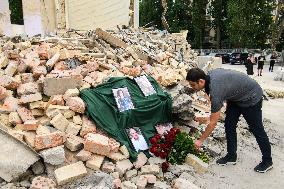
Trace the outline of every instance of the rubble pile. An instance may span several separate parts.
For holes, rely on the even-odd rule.
[[[268,96],[272,98],[284,98],[284,92],[282,91],[273,90],[269,89],[266,89],[265,91]]]
[[[21,178],[22,182],[15,185],[3,182],[0,186],[5,187],[31,188],[35,189],[44,187],[53,188],[68,188],[69,182],[77,180],[71,187],[87,187],[91,182],[106,188],[113,184],[115,188],[145,188],[147,184],[158,188],[169,188],[172,183],[178,187],[186,178],[180,176],[181,172],[173,173],[178,180],[165,180],[159,166],[162,160],[157,158],[147,158],[144,153],[139,154],[137,161],[133,163],[129,160],[127,148],[97,129],[95,124],[84,115],[85,105],[79,94],[80,90],[97,86],[111,77],[120,76],[134,77],[143,74],[147,74],[153,77],[164,87],[177,87],[178,82],[185,79],[187,69],[193,66],[197,54],[191,50],[190,46],[182,36],[167,34],[156,31],[149,31],[127,29],[108,32],[98,29],[92,33],[91,38],[77,37],[73,38],[49,37],[42,39],[37,37],[24,41],[13,42],[7,38],[2,38],[0,46],[0,127],[18,140],[25,143],[39,154],[42,159],[31,166]],[[193,113],[191,108],[182,110],[183,114],[190,112],[185,120],[192,119]],[[176,98],[189,106],[192,100],[188,96],[184,100],[182,96]],[[174,109],[178,110],[181,104],[174,102]],[[80,178],[84,178],[90,183],[84,183]],[[110,179],[103,175],[111,175]],[[183,92],[178,92],[181,96]]]

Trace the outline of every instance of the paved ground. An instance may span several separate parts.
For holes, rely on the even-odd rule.
[[[210,166],[210,171],[206,174],[200,177],[198,181],[204,188],[213,189],[222,189],[226,188],[231,189],[260,189],[258,188],[282,189],[284,185],[284,152],[283,145],[272,145],[272,151],[274,164],[274,168],[266,174],[260,174],[253,171],[253,169],[258,163],[261,158],[260,152],[255,141],[255,138],[251,136],[245,143],[238,146],[238,163],[234,166],[223,167],[216,165],[215,160]],[[263,107],[263,117],[271,120],[270,129],[270,136],[273,129],[278,135],[283,136],[281,139],[283,144],[284,130],[284,99],[270,99],[269,101],[265,101]],[[268,72],[268,65],[264,65],[264,69],[263,76],[251,76],[259,82],[263,89],[270,89],[284,91],[284,82],[280,81],[274,81],[275,72]],[[225,64],[222,68],[237,70],[242,72],[246,72],[244,65],[233,65]],[[276,65],[275,71],[279,68]],[[257,73],[256,66],[254,72]]]

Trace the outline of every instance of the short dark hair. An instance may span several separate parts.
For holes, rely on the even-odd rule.
[[[197,68],[193,68],[189,70],[186,77],[186,80],[194,82],[196,82],[201,79],[204,79],[205,81],[206,76],[205,72],[201,69]]]

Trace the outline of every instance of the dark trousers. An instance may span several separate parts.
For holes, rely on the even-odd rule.
[[[240,107],[233,103],[228,102],[227,105],[226,115],[225,122],[225,129],[227,141],[227,151],[229,156],[235,157],[237,154],[237,139],[236,126],[238,122],[240,115],[242,114],[249,126],[249,128],[252,133],[255,137],[261,151],[262,155],[262,159],[263,161],[272,162],[271,151],[271,146],[267,135],[264,129],[262,119],[262,100],[260,100],[257,104],[251,107]]]
[[[270,61],[270,64],[269,71],[273,71],[273,66],[274,68],[275,61]]]

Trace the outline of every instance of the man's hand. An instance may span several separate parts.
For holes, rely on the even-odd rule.
[[[199,150],[201,147],[203,142],[200,140],[196,140],[194,145],[196,150]]]

